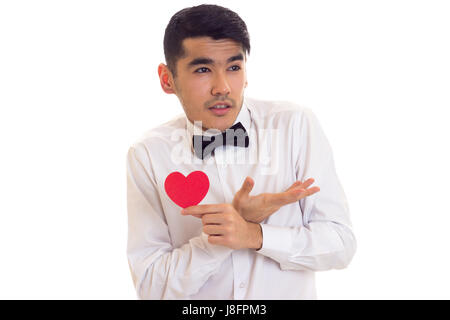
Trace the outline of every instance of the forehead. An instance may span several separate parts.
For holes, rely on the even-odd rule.
[[[215,40],[209,37],[199,37],[195,38],[187,38],[183,40],[183,47],[185,51],[185,55],[182,60],[186,60],[197,57],[206,57],[211,58],[218,61],[221,60],[225,60],[232,56],[240,53],[244,53],[242,48],[240,44],[233,40],[229,39],[225,39]]]

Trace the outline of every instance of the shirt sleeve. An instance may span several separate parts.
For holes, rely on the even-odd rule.
[[[188,299],[190,295],[197,293],[209,278],[218,271],[222,262],[230,255],[232,250],[226,247],[210,244],[205,233],[191,239],[185,244],[178,248],[174,248],[171,243],[170,235],[157,187],[145,147],[136,144],[128,150],[127,159],[127,193],[128,233],[127,254],[129,266],[138,297],[142,299]]]
[[[284,227],[261,223],[263,235],[263,247],[257,252],[278,261],[282,270],[308,270],[319,271],[344,268],[351,262],[356,250],[356,241],[352,229],[346,197],[336,173],[331,147],[315,116],[310,109],[306,108],[297,116],[293,131],[299,133],[297,141],[293,146],[293,150],[296,173],[296,179],[303,181],[309,178],[315,178],[315,185],[320,187],[320,191],[299,201],[299,205],[302,212],[302,225],[298,227]]]

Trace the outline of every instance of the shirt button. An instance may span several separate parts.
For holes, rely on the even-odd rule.
[[[240,288],[244,288],[245,287],[245,283],[243,282],[240,283]]]

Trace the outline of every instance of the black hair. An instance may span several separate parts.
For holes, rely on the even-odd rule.
[[[234,12],[227,8],[216,5],[212,5],[202,4],[202,5],[190,7],[183,9],[174,14],[170,20],[165,30],[164,41],[164,53],[167,65],[175,78],[176,76],[176,64],[177,60],[185,55],[185,52],[182,43],[185,38],[196,37],[210,37],[215,40],[224,39],[230,39],[236,41],[241,45],[244,52],[250,53],[250,41],[249,36],[245,22]]]

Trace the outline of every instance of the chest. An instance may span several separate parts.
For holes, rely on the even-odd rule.
[[[173,245],[177,247],[185,243],[190,239],[201,234],[202,230],[202,224],[200,219],[192,216],[184,216],[180,213],[181,207],[174,203],[167,193],[165,186],[166,179],[172,172],[179,172],[186,177],[194,171],[201,171],[206,175],[209,182],[209,187],[204,197],[199,204],[208,204],[231,203],[235,194],[241,187],[246,177],[250,176],[256,182],[250,195],[257,195],[263,193],[277,193],[285,190],[296,181],[296,174],[290,157],[285,157],[282,162],[272,156],[268,159],[251,158],[251,149],[224,147],[215,150],[214,156],[202,161],[191,160],[175,163],[169,159],[165,161],[159,161],[155,171],[155,175],[159,194]],[[270,217],[267,221],[274,225],[285,226],[296,226],[301,224],[301,211],[298,202],[283,207]]]

